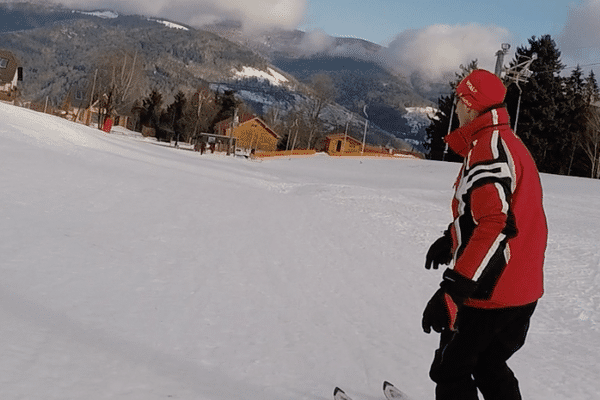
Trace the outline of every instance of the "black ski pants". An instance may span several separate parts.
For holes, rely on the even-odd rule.
[[[486,400],[522,400],[516,377],[506,362],[512,355],[524,345],[531,317],[538,302],[526,306],[491,310],[478,309],[466,307],[461,308],[457,321],[458,331],[444,330],[441,335],[440,346],[436,352],[429,376],[436,384],[436,400],[479,400],[477,388]]]

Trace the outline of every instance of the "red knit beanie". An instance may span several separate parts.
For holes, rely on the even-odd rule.
[[[485,110],[492,106],[503,103],[506,93],[506,88],[501,80],[494,74],[486,70],[478,69],[473,71],[462,80],[456,89],[456,93],[459,97],[468,107],[480,112]]]

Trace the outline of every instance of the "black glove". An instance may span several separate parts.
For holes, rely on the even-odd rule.
[[[458,314],[465,300],[471,296],[475,290],[477,286],[475,282],[463,276],[451,269],[447,269],[444,273],[442,282],[438,290],[429,301],[423,313],[422,324],[423,331],[429,334],[432,328],[439,333],[446,329],[457,330],[458,326],[457,321]]]
[[[452,299],[444,290],[440,287],[429,301],[423,313],[422,322],[423,331],[428,334],[430,334],[432,327],[434,331],[439,333],[446,329],[450,329],[454,330],[458,308]]]
[[[438,269],[440,264],[448,265],[452,260],[452,240],[451,235],[449,230],[446,230],[443,236],[437,239],[430,247],[426,255],[426,260],[425,267],[428,271],[432,266],[432,263],[434,269]]]

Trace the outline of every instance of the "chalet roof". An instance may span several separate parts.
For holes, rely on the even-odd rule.
[[[239,119],[239,125],[241,126],[246,124],[250,122],[255,122],[262,126],[266,131],[277,139],[281,138],[279,134],[274,131],[260,118],[250,114],[243,114]],[[215,124],[217,128],[218,127],[229,126],[231,123],[232,119],[231,117],[227,119],[219,122]]]
[[[16,58],[12,52],[4,50],[0,50],[0,84],[4,84],[12,82],[17,72],[18,62]]]
[[[348,141],[354,142],[358,144],[362,144],[363,143],[349,135],[342,133],[337,133],[335,134],[331,134],[326,136],[325,138],[329,140],[344,139],[344,138]]]
[[[238,115],[239,122],[240,124],[248,121],[249,120],[256,118],[256,116],[252,114],[246,113],[243,114],[239,116]],[[215,125],[219,127],[224,126],[230,126],[233,119],[233,116],[228,118],[220,121],[215,124]]]
[[[257,117],[255,117],[240,124],[240,125],[249,123],[250,122],[256,122],[260,125],[272,135],[277,139],[280,139],[280,135],[279,135],[275,132],[261,119]]]

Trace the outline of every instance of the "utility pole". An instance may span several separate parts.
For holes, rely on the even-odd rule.
[[[230,130],[228,147],[227,151],[227,155],[230,155],[231,151],[233,134],[234,130],[239,126],[239,119],[238,110],[237,106],[234,110],[234,114],[232,118],[232,122]],[[235,148],[234,150],[234,155],[235,153]]]
[[[294,123],[296,127],[295,136],[292,145],[291,154],[294,151],[297,138],[299,129],[298,123],[298,119],[297,117]],[[292,126],[294,126],[293,124]]]
[[[515,83],[519,91],[519,96],[517,106],[515,121],[514,125],[513,130],[516,135],[517,132],[517,126],[520,110],[521,99],[522,93],[522,89],[518,83],[526,83],[533,73],[530,69],[532,62],[536,60],[538,57],[536,53],[533,53],[531,57],[522,57],[526,60],[505,70],[505,75],[507,79],[511,82]]]
[[[502,43],[501,48],[496,54],[497,60],[496,59],[495,71],[495,75],[501,78],[501,75],[504,69],[503,65],[504,63],[504,59],[505,55],[507,55],[510,48],[511,47],[509,43]]]
[[[86,125],[89,125],[91,122],[92,110],[94,93],[95,91],[96,82],[98,70],[97,68],[95,71],[93,84],[91,93],[90,97],[89,114],[89,122],[86,118]]]
[[[533,61],[537,60],[537,54],[533,53],[531,57],[524,57],[526,60],[510,68],[505,68],[503,65],[504,56],[508,53],[511,44],[503,43],[500,50],[496,53],[497,59],[495,69],[495,74],[502,79],[502,73],[509,82],[515,83],[519,91],[519,95],[518,100],[515,120],[513,130],[516,135],[521,102],[522,90],[519,84],[522,83],[526,83],[532,74],[530,67]]]
[[[344,134],[344,139],[342,152],[346,152],[346,149],[347,137],[349,125],[352,119],[352,113],[350,113],[349,116],[346,126]]]
[[[290,150],[289,149],[290,140],[292,136],[292,132],[294,127],[296,127],[296,136],[297,138],[298,130],[298,119],[297,117],[290,127],[288,134],[288,138],[286,146],[286,151]],[[292,152],[293,150],[295,145],[296,139],[295,137],[293,141]]]
[[[450,113],[449,120],[447,135],[451,133],[455,108],[457,97],[453,95],[452,98],[452,105]],[[442,161],[445,161],[445,158],[448,153],[449,147],[447,142],[442,156]]]
[[[365,105],[363,109],[363,113],[364,113],[366,118],[365,123],[365,124],[362,147],[361,156],[364,156],[364,150],[366,141],[366,137],[368,125],[368,116],[366,111],[367,107],[367,105]]]

